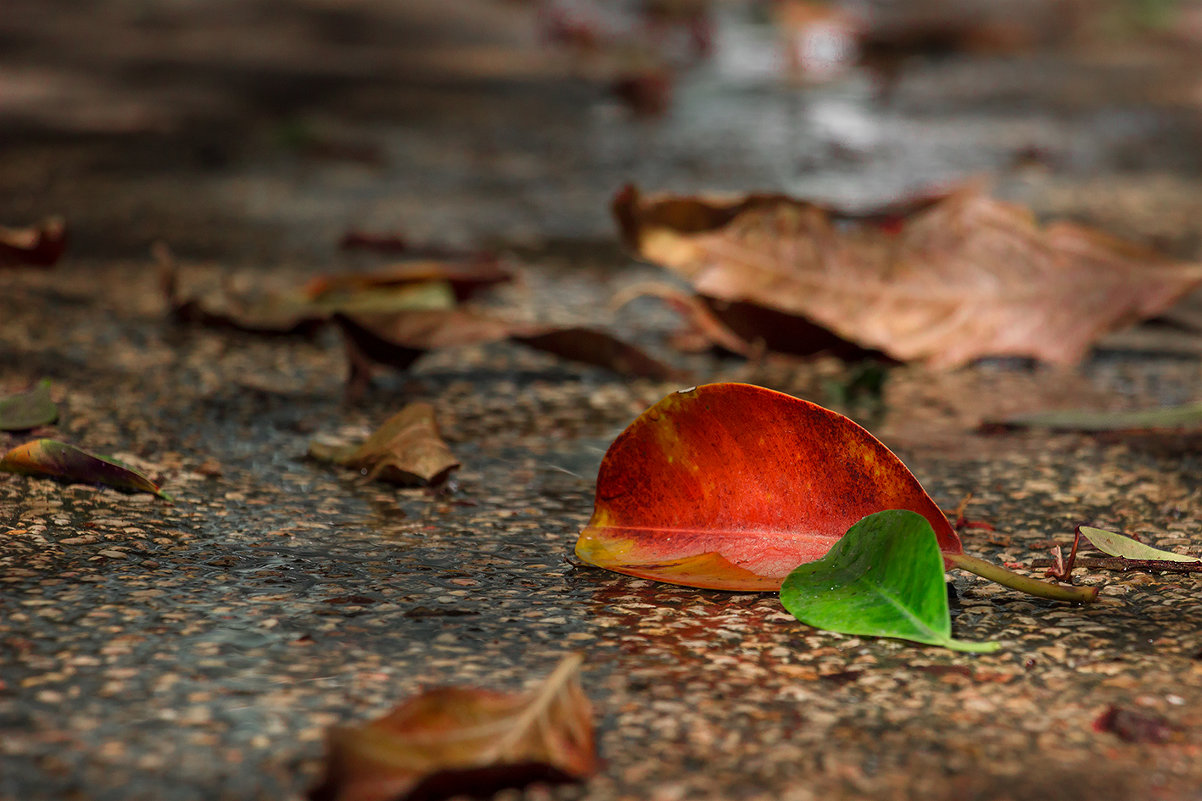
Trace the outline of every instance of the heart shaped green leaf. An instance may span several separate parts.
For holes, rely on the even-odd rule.
[[[819,560],[801,565],[789,574],[781,589],[781,601],[788,611],[808,626],[847,634],[892,637],[969,652],[984,653],[999,649],[998,643],[973,643],[953,639],[944,576],[944,562],[933,528],[922,515],[906,510],[885,510],[862,518]]]

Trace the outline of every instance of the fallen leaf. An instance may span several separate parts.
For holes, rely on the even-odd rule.
[[[480,289],[512,280],[514,274],[493,257],[460,261],[434,260],[407,261],[369,272],[359,272],[321,276],[310,281],[304,291],[305,296],[314,301],[341,294],[357,293],[370,288],[391,287],[434,282],[444,282],[450,285],[457,301],[463,302]]]
[[[460,464],[441,437],[437,425],[433,406],[423,401],[409,404],[390,418],[361,445],[342,448],[333,447],[316,442],[310,445],[309,456],[317,460],[331,462],[364,472],[367,477],[404,485],[437,485],[443,483]]]
[[[450,309],[456,305],[459,290],[448,280],[420,280],[418,271],[413,271],[414,280],[372,281],[362,276],[341,276],[316,279],[302,291],[264,295],[257,297],[241,297],[227,290],[216,297],[185,296],[179,289],[179,271],[169,250],[161,243],[155,247],[155,258],[159,263],[162,288],[173,318],[177,323],[268,336],[289,336],[312,337],[329,322],[331,315],[337,312],[375,314],[417,309]],[[468,286],[466,277],[462,286]]]
[[[1163,717],[1111,705],[1092,724],[1093,731],[1113,733],[1121,739],[1128,742],[1161,744],[1168,741],[1172,736],[1174,729]]]
[[[1202,428],[1202,403],[1192,403],[1184,405],[1132,411],[1112,412],[1102,412],[1078,410],[1061,410],[1014,416],[995,421],[988,421],[982,425],[986,431],[1001,429],[1032,428],[1060,431],[1137,433],[1155,431],[1172,431]]]
[[[598,769],[591,706],[580,685],[581,655],[569,654],[540,686],[526,693],[515,694],[465,688],[444,688],[427,691],[401,704],[385,716],[361,726],[333,728],[328,735],[326,777],[310,794],[311,801],[407,801],[441,799],[459,795],[486,797],[504,788],[522,787],[533,782],[559,783],[584,780]]]
[[[115,462],[89,453],[69,444],[51,439],[38,439],[9,450],[0,461],[0,471],[28,475],[51,477],[74,483],[103,484],[110,487],[135,492],[149,492],[167,500],[173,500],[159,486],[140,473]]]
[[[908,509],[928,519],[947,563],[1026,592],[1075,601],[1093,600],[1096,589],[1064,588],[1020,576],[963,553],[961,541],[943,513],[897,457],[857,423],[821,406],[761,387],[734,383],[711,384],[671,394],[642,414],[612,444],[599,467],[594,514],[578,539],[575,554],[585,563],[631,575],[690,586],[728,590],[776,590],[795,567],[819,559],[861,518],[886,509]]]
[[[879,350],[901,361],[923,361],[934,367],[954,367],[984,356],[1028,356],[1059,364],[1077,363],[1100,335],[1161,312],[1202,282],[1202,265],[1177,262],[1092,229],[1064,222],[1040,227],[1026,209],[988,197],[981,188],[971,185],[871,214],[851,214],[780,195],[752,195],[726,200],[667,196],[644,198],[631,185],[618,194],[612,206],[626,245],[637,256],[666,267],[688,279],[700,295],[719,300],[750,303],[803,318],[860,347]]]
[[[1152,547],[1120,533],[1083,525],[1076,528],[1079,533],[1099,550],[1112,556],[1133,560],[1153,560],[1179,562],[1202,562],[1202,558],[1177,553]]]
[[[22,431],[53,423],[58,419],[59,411],[57,406],[50,397],[51,382],[47,379],[43,379],[32,389],[26,392],[0,399],[0,431]]]
[[[66,243],[66,224],[60,217],[50,217],[33,227],[21,228],[9,228],[0,226],[0,268],[25,266],[50,267],[58,261],[64,251]]]
[[[781,589],[781,600],[786,609],[803,623],[825,630],[848,634],[900,638],[961,651],[981,653],[998,650],[997,643],[972,643],[953,639],[940,545],[929,521],[921,515],[907,510],[886,510],[867,516],[855,524],[821,559],[799,566],[788,575]]]
[[[662,380],[680,377],[680,373],[635,347],[599,330],[575,327],[566,328],[509,322],[464,310],[415,310],[387,315],[360,315],[336,314],[332,317],[343,333],[351,366],[347,393],[354,395],[361,391],[370,379],[372,365],[380,363],[404,371],[429,350],[510,340],[575,361],[603,367],[620,373]]]

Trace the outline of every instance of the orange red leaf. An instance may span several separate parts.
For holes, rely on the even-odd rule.
[[[845,416],[779,392],[746,384],[724,383],[698,387],[669,395],[636,419],[613,443],[601,464],[593,516],[577,542],[576,553],[584,562],[627,574],[679,584],[725,590],[776,590],[794,567],[820,558],[863,516],[886,509],[907,509],[923,515],[933,527],[944,555],[963,553],[959,538],[939,508],[899,459],[871,434]]]

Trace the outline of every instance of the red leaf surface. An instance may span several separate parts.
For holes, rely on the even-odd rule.
[[[1041,227],[1026,209],[990,198],[979,187],[970,185],[875,214],[854,215],[780,195],[751,195],[727,200],[684,197],[643,197],[631,186],[615,197],[614,212],[627,245],[636,255],[679,273],[707,298],[753,304],[807,320],[848,341],[904,361],[923,361],[935,367],[954,367],[983,356],[1028,356],[1063,365],[1079,361],[1100,335],[1157,314],[1202,282],[1202,265],[1180,263],[1091,229],[1063,222]]]
[[[819,558],[863,516],[886,509],[908,509],[923,515],[932,525],[944,554],[962,554],[961,541],[942,512],[900,460],[872,435],[848,418],[803,400],[760,387],[725,382],[670,394],[634,421],[611,446],[600,467],[594,514],[577,542],[576,555],[585,562],[622,573],[679,584],[725,590],[776,590],[796,566]]]
[[[555,782],[578,781],[594,773],[598,766],[590,704],[578,681],[582,657],[570,654],[541,685],[526,693],[505,693],[473,688],[441,688],[428,691],[403,703],[387,715],[360,727],[333,728],[328,737],[327,777],[309,796],[314,801],[411,801],[459,796],[487,797],[504,788],[520,787],[535,781]]]
[[[61,218],[51,217],[35,226],[24,228],[9,228],[0,226],[0,268],[24,266],[49,267],[56,263],[63,253],[66,243],[66,226]]]

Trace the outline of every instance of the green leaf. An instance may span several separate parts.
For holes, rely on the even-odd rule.
[[[1059,410],[1016,416],[1001,421],[1002,425],[1017,428],[1040,428],[1065,431],[1094,432],[1151,431],[1186,429],[1202,426],[1202,402],[1185,405],[1132,411],[1098,412],[1079,410]]]
[[[43,379],[33,389],[20,394],[0,399],[0,431],[22,431],[53,423],[58,419],[59,410],[50,397],[50,379]]]
[[[887,510],[863,517],[839,540],[823,558],[796,568],[785,580],[780,595],[784,607],[802,622],[820,629],[849,634],[900,638],[966,652],[991,652],[1000,647],[997,643],[973,643],[952,639],[943,561],[932,526],[923,516],[907,510]]]
[[[1201,562],[1198,557],[1180,554],[1148,546],[1126,535],[1088,526],[1079,526],[1077,531],[1098,549],[1112,556],[1136,560],[1155,560],[1179,562]]]

